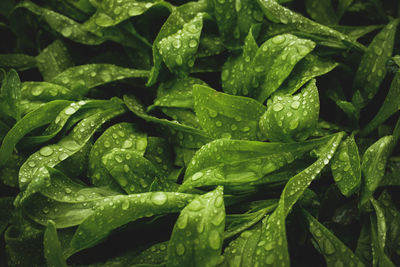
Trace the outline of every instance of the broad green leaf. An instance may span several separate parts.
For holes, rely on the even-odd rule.
[[[205,186],[222,185],[227,187],[232,186],[249,184],[261,180],[265,175],[273,172],[292,162],[303,155],[307,152],[325,143],[333,137],[328,136],[318,139],[304,142],[292,143],[270,143],[254,141],[219,139],[211,142],[205,145],[196,152],[187,168],[184,181],[179,191],[184,191],[191,188]]]
[[[49,221],[47,225],[46,229],[44,233],[44,247],[45,257],[47,262],[47,266],[50,267],[66,267],[67,265],[65,260],[61,249],[61,245],[59,241],[55,224],[53,221]]]
[[[367,266],[371,263],[372,259],[371,236],[371,228],[369,220],[368,220],[361,226],[361,230],[357,241],[357,246],[355,251],[355,255]]]
[[[302,210],[308,222],[308,226],[311,233],[318,244],[320,250],[324,256],[328,267],[345,266],[347,265],[352,266],[365,266],[359,258],[344,244],[328,229],[319,222],[314,217],[304,210]]]
[[[248,90],[246,80],[248,74],[243,70],[249,69],[252,61],[258,49],[258,46],[256,42],[255,38],[259,30],[259,26],[253,26],[249,31],[247,36],[244,41],[243,50],[241,54],[237,55],[231,55],[228,59],[223,65],[221,75],[222,87],[225,93],[236,95],[248,95]]]
[[[311,18],[317,22],[318,22],[325,25],[332,25],[337,23],[338,22],[338,18],[333,8],[331,0],[306,0],[305,3],[307,12],[310,14]]]
[[[22,166],[19,173],[19,179],[21,192],[16,201],[17,204],[21,204],[29,196],[43,188],[47,184],[49,184],[49,174],[45,166],[53,167],[65,160],[82,149],[94,133],[102,124],[111,119],[124,113],[125,109],[119,104],[114,104],[101,112],[88,117],[79,122],[75,127],[71,134],[61,139],[58,143],[43,147],[38,151],[32,154]]]
[[[63,86],[69,89],[74,93],[85,95],[89,89],[108,83],[121,80],[129,78],[144,78],[148,76],[148,70],[140,70],[125,68],[110,64],[89,64],[69,68],[52,79],[50,82]]]
[[[364,46],[354,41],[346,35],[334,30],[331,28],[313,21],[305,17],[298,13],[292,11],[288,8],[284,7],[274,0],[257,0],[266,17],[270,20],[275,23],[281,23],[290,26],[299,31],[305,33],[314,35],[319,36],[323,38],[331,38],[337,41],[342,42],[346,41],[346,44],[364,51]]]
[[[70,58],[67,48],[63,42],[59,40],[56,40],[42,51],[36,58],[37,64],[40,71],[45,81],[49,81],[60,73],[69,68],[73,66],[73,64]]]
[[[258,5],[254,1],[250,0],[225,1],[217,0],[213,0],[214,15],[218,26],[219,32],[226,46],[231,49],[235,49],[239,47],[253,24],[263,21],[263,15]]]
[[[22,71],[36,67],[37,62],[36,61],[35,57],[29,55],[23,54],[18,54],[15,53],[11,54],[0,54],[0,67],[3,68],[9,69],[10,68],[16,69],[18,71]]]
[[[142,193],[150,191],[150,186],[155,179],[160,179],[165,180],[166,178],[158,168],[148,160],[142,156],[140,152],[133,150],[114,148],[102,157],[102,164],[108,171],[113,178],[125,192],[129,194],[138,193]]]
[[[361,193],[360,205],[364,205],[370,198],[373,194],[375,190],[378,186],[384,175],[387,159],[391,151],[391,147],[393,144],[393,136],[386,136],[381,138],[368,148],[365,152],[362,158],[361,169],[364,176],[364,184],[362,188]]]
[[[12,69],[7,73],[2,81],[0,92],[0,103],[2,107],[2,110],[0,110],[0,116],[4,114],[15,119],[16,121],[20,120],[21,116],[21,109],[20,105],[21,95],[21,82],[17,72]]]
[[[225,49],[225,47],[222,42],[221,38],[216,34],[206,33],[208,32],[203,32],[200,38],[200,41],[197,53],[197,57],[199,58],[212,56],[221,54]]]
[[[357,190],[359,189],[361,182],[361,174],[360,159],[358,151],[358,148],[353,135],[352,135],[343,140],[339,147],[337,152],[334,156],[332,160],[331,167],[333,177],[342,194],[347,197],[353,194]]]
[[[109,234],[110,231],[127,223],[138,219],[155,215],[176,212],[180,210],[196,196],[194,195],[165,192],[153,192],[149,193],[126,195],[121,195],[105,198],[103,202],[99,202],[93,214],[80,224],[71,241],[71,246],[75,252],[92,246],[96,244],[102,239]]]
[[[365,107],[368,103],[378,92],[378,90],[386,74],[386,62],[391,58],[394,45],[394,40],[397,27],[400,21],[400,19],[395,19],[390,22],[377,34],[369,45],[361,60],[360,64],[355,75],[353,87],[359,92],[353,96],[352,103],[359,109]]]
[[[13,126],[4,138],[2,144],[0,148],[0,166],[4,166],[11,155],[13,150],[15,146],[22,138],[24,136],[29,133],[33,130],[40,127],[48,124],[52,122],[57,116],[61,110],[62,110],[72,102],[64,100],[56,100],[51,102],[50,102],[36,110],[31,112],[26,115]]]
[[[384,103],[380,107],[379,111],[369,123],[362,129],[361,133],[364,137],[373,131],[373,130],[385,121],[392,115],[400,108],[399,102],[400,102],[399,95],[400,97],[400,72],[397,72],[394,77],[391,83],[389,91],[386,97]]]
[[[143,156],[147,145],[147,134],[140,131],[132,124],[128,123],[120,123],[112,126],[105,130],[101,136],[97,139],[90,152],[88,170],[88,175],[91,179],[92,183],[97,186],[112,185],[112,184],[116,185],[115,182],[105,167],[102,163],[102,157],[109,153],[114,148],[128,149],[133,150]]]
[[[267,104],[267,110],[260,119],[259,124],[260,130],[264,137],[271,141],[281,141],[285,142],[296,141],[302,141],[308,138],[314,130],[317,124],[319,115],[319,98],[315,80],[311,80],[301,92],[293,96],[282,96],[278,95],[269,100]]]
[[[198,48],[201,32],[203,25],[203,17],[202,13],[198,13],[192,20],[182,25],[182,28],[175,33],[167,36],[158,41],[157,45],[158,51],[169,70],[180,77],[184,77],[189,74],[190,70],[194,65],[195,57]]]
[[[217,264],[222,247],[222,242],[224,238],[225,216],[225,209],[223,197],[223,188],[218,186],[215,190],[195,198],[182,210],[175,224],[168,246],[168,261],[167,266],[214,266]],[[187,238],[189,235],[191,238]]]
[[[257,140],[258,122],[261,116],[265,111],[264,106],[252,99],[239,96],[233,96],[216,91],[209,87],[200,85],[195,85],[193,89],[194,104],[194,108],[200,124],[205,131],[213,138],[226,138],[252,140]]]
[[[164,39],[164,43],[168,42],[168,37],[175,35],[178,37],[183,31],[183,27],[186,23],[187,27],[195,24],[188,24],[188,22],[192,20],[199,25],[198,26],[202,25],[202,18],[194,19],[199,13],[207,11],[207,3],[203,1],[196,2],[189,2],[178,7],[177,8],[168,6],[171,11],[171,13],[159,31],[154,41],[152,50],[153,54],[153,66],[151,70],[147,84],[149,86],[153,85],[157,80],[161,67],[162,60],[166,58],[166,57],[171,60],[171,64],[180,65],[185,64],[185,68],[190,68],[194,66],[186,66],[190,62],[183,61],[182,55],[179,54],[181,58],[173,61],[171,57],[166,55],[162,56],[159,50],[160,41]],[[189,40],[187,51],[191,51],[195,48],[194,52],[197,51],[199,39],[192,39],[196,41],[195,47],[190,47],[190,40]],[[189,29],[194,32],[190,33],[195,36],[200,35],[200,28]],[[194,64],[194,55],[190,53],[186,53],[186,56],[192,57],[193,63]],[[183,49],[181,41],[178,52]],[[193,46],[194,42],[192,42]]]
[[[315,77],[323,75],[329,72],[338,66],[338,63],[328,60],[323,59],[315,55],[310,53],[297,63],[290,74],[280,86],[276,93],[276,94],[281,95],[290,95],[294,93],[299,89],[306,83]]]
[[[168,132],[167,136],[171,138],[172,142],[184,147],[189,148],[199,148],[210,141],[210,138],[204,131],[175,122],[164,119],[160,119],[147,114],[144,110],[143,106],[139,103],[137,99],[132,96],[124,95],[124,101],[128,108],[137,116],[149,122],[159,125],[163,132]]]
[[[315,45],[314,41],[299,38],[291,34],[283,34],[272,38],[263,43],[257,51],[250,65],[250,71],[247,77],[246,76],[249,96],[256,99],[262,103],[264,103],[267,98],[276,91],[283,82],[289,75],[297,63],[314,49]]]

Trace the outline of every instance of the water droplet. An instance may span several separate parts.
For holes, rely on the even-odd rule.
[[[71,115],[75,113],[76,111],[76,109],[72,107],[68,107],[65,111],[66,116],[67,115]]]
[[[48,207],[44,207],[42,210],[44,214],[45,213],[46,214],[50,212],[48,211],[50,211]]]
[[[176,224],[179,229],[183,229],[186,228],[188,220],[188,215],[185,213],[184,213],[180,215],[176,223]]]
[[[283,105],[281,103],[277,103],[273,106],[273,110],[277,112],[281,111],[283,109]]]
[[[41,147],[40,151],[39,151],[42,156],[49,156],[53,154],[53,149],[51,147],[47,146],[42,148]]]
[[[179,54],[176,58],[176,60],[175,60],[177,65],[182,65],[183,64],[183,60],[181,56]]]
[[[317,238],[321,238],[322,237],[322,233],[320,229],[316,229],[314,232],[314,233]]]
[[[194,174],[191,179],[194,181],[200,179],[203,175],[203,173],[202,172],[198,172]]]
[[[130,204],[129,199],[128,201],[127,199],[123,201],[122,204],[121,208],[124,210],[127,210],[129,208]]]
[[[42,94],[43,90],[43,87],[39,86],[35,86],[37,87],[32,88],[31,93],[33,96],[40,96],[38,95]]]
[[[67,28],[63,28],[61,31],[61,33],[63,36],[68,38],[70,35],[71,37],[72,31],[70,27],[65,27]]]
[[[37,164],[33,161],[29,161],[28,164],[29,167],[34,168],[36,165]]]
[[[175,250],[176,248],[176,254],[180,256],[184,254],[185,252],[185,248],[183,244],[179,243],[178,245],[177,243]]]
[[[181,41],[178,39],[176,39],[172,42],[172,46],[177,49],[179,49],[181,46]]]
[[[189,42],[189,47],[193,48],[197,46],[198,43],[197,40],[193,39],[192,38]]]
[[[298,101],[293,101],[291,105],[291,108],[296,109],[298,109],[300,105],[300,102]]]
[[[284,36],[280,35],[277,36],[272,39],[273,44],[274,43],[275,44],[279,44],[283,43],[286,39]]]
[[[212,249],[217,250],[220,248],[221,241],[221,237],[219,233],[215,230],[212,230],[210,234],[208,239],[209,243],[209,245]]]
[[[242,5],[241,0],[236,0],[235,5],[236,12],[240,12],[240,11],[242,7]]]
[[[338,259],[334,264],[333,266],[336,267],[344,267],[344,266],[341,260]]]
[[[111,145],[109,141],[105,141],[104,143],[104,147],[109,148]]]
[[[218,114],[217,111],[210,109],[209,112],[209,116],[213,118],[217,117]]]
[[[221,78],[223,82],[224,81],[228,79],[229,75],[229,70],[225,69],[224,69],[221,74]]]
[[[59,155],[59,160],[62,161],[63,161],[69,157],[70,156],[66,153],[63,153]]]
[[[339,160],[347,162],[349,160],[349,156],[347,152],[345,151],[344,151],[340,153],[339,156]]]
[[[151,201],[156,205],[164,205],[167,201],[167,195],[165,193],[161,192],[156,192],[151,195]]]
[[[334,253],[335,253],[335,249],[333,245],[330,241],[331,240],[325,239],[323,245],[324,250],[325,254],[330,255]]]
[[[144,12],[143,11],[142,7],[138,6],[133,6],[129,8],[128,13],[129,16],[134,16],[139,15]]]
[[[289,125],[289,128],[292,130],[296,129],[298,127],[299,123],[300,122],[296,119],[294,120],[292,120]]]
[[[193,211],[198,211],[202,209],[203,207],[199,200],[195,199],[188,205],[188,208]]]
[[[204,221],[202,220],[201,219],[198,223],[196,228],[198,233],[201,234],[204,230]]]
[[[212,222],[213,225],[217,226],[222,225],[220,224],[224,221],[225,217],[225,213],[223,212],[221,212],[216,215],[214,217],[211,222]]]
[[[233,124],[234,125],[230,125],[232,126],[230,127],[232,131],[236,131],[237,130],[237,126]]]
[[[83,195],[80,195],[77,197],[77,201],[81,202],[85,200],[85,197]]]

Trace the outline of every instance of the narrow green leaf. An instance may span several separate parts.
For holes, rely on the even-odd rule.
[[[309,229],[314,238],[317,242],[321,251],[323,254],[326,261],[328,267],[333,267],[349,265],[358,267],[365,266],[359,258],[344,244],[328,229],[324,226],[316,219],[303,209],[303,212],[308,222]]]
[[[370,198],[373,194],[375,190],[379,185],[384,175],[387,159],[391,151],[391,147],[393,144],[393,136],[386,136],[381,138],[368,148],[364,154],[362,158],[361,170],[364,176],[364,184],[362,188],[361,194],[360,205],[364,205]]]
[[[0,117],[2,113],[13,118],[17,121],[21,119],[21,109],[20,105],[21,95],[21,82],[17,72],[12,69],[7,73],[2,82],[0,90],[0,103],[2,107],[2,110],[0,110]]]
[[[400,20],[400,19],[395,19],[390,22],[377,34],[369,45],[361,60],[360,64],[355,75],[353,87],[359,92],[359,95],[354,95],[352,101],[355,106],[359,109],[365,107],[372,98],[376,95],[381,84],[386,74],[386,63],[391,57],[393,52],[395,33]]]
[[[218,92],[209,87],[200,85],[195,85],[193,89],[194,105],[196,114],[203,129],[213,138],[226,138],[250,140],[257,140],[258,122],[261,116],[265,111],[264,106],[252,99],[239,96],[234,96]]]
[[[4,165],[10,157],[15,146],[22,138],[24,136],[33,130],[40,127],[50,123],[54,120],[61,110],[71,103],[70,101],[62,100],[57,100],[48,103],[36,110],[29,113],[16,123],[3,139],[2,145],[0,148],[0,166]]]
[[[381,106],[378,112],[374,117],[362,130],[360,134],[364,136],[368,135],[370,133],[377,127],[385,121],[392,115],[400,108],[400,72],[397,72],[394,77],[390,86],[390,88],[384,102]]]
[[[337,23],[338,22],[338,18],[333,8],[331,0],[306,0],[305,2],[307,13],[309,13],[312,19],[322,24],[327,25],[332,25]]]
[[[193,195],[165,192],[154,192],[129,195],[121,195],[105,198],[104,201],[98,203],[93,214],[80,224],[71,241],[71,246],[74,251],[78,251],[92,246],[96,244],[102,239],[109,234],[110,231],[132,221],[145,217],[150,217],[154,215],[176,212],[180,210],[196,196]]]
[[[52,221],[48,221],[47,227],[44,233],[44,247],[45,257],[47,262],[47,266],[50,267],[66,267],[67,265],[65,260],[61,249],[61,245],[59,241],[55,225],[56,224]]]
[[[8,69],[12,68],[17,70],[18,71],[22,71],[30,69],[36,67],[36,61],[35,57],[29,55],[13,53],[14,54],[0,54],[0,67],[3,68]]]
[[[273,172],[292,162],[296,159],[300,157],[306,152],[311,150],[325,143],[333,137],[330,136],[310,141],[295,143],[271,143],[252,141],[239,140],[219,139],[211,142],[199,149],[193,157],[187,168],[184,181],[180,189],[182,191],[195,187],[219,185],[227,186],[242,185],[258,181],[265,175]]]

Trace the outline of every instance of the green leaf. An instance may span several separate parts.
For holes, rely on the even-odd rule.
[[[328,60],[322,58],[310,53],[297,63],[290,74],[280,86],[276,93],[276,94],[281,95],[290,95],[294,93],[299,89],[305,84],[313,78],[323,75],[328,73],[338,66],[338,63]]]
[[[218,186],[215,190],[203,195],[199,196],[194,199],[182,210],[174,227],[168,247],[168,262],[167,266],[193,266],[197,265],[206,266],[216,266],[221,252],[225,223],[225,209],[223,197],[223,188]],[[190,239],[186,238],[190,235]]]
[[[260,27],[255,25],[249,31],[247,36],[244,41],[243,50],[241,54],[237,55],[231,55],[228,59],[223,65],[221,75],[222,87],[225,93],[236,95],[248,95],[248,90],[247,86],[246,81],[248,74],[243,70],[249,69],[252,61],[258,49],[258,46],[256,42],[255,37],[259,31]]]
[[[290,259],[287,244],[285,225],[285,220],[293,206],[302,195],[307,188],[316,177],[329,162],[340,142],[343,136],[343,133],[338,133],[329,139],[323,147],[321,151],[320,156],[313,164],[295,176],[290,179],[283,190],[279,201],[278,206],[272,214],[264,219],[265,226],[262,230],[260,241],[262,247],[259,253],[255,252],[254,259],[255,262],[265,262],[269,265],[277,264],[278,260],[283,266],[290,266]]]
[[[49,174],[45,166],[53,167],[65,160],[82,149],[94,133],[102,124],[111,119],[124,113],[125,109],[118,104],[114,104],[106,110],[88,117],[78,123],[70,135],[66,136],[58,142],[59,143],[43,147],[38,151],[32,154],[22,166],[19,173],[19,179],[21,192],[16,201],[17,204],[21,204],[28,197],[41,189],[49,183]]]
[[[44,234],[44,245],[45,257],[47,262],[47,266],[52,267],[66,267],[67,265],[65,260],[61,249],[61,245],[58,239],[58,237],[56,229],[55,224],[53,221],[49,221],[47,225],[47,227]]]
[[[323,138],[310,141],[295,143],[271,143],[252,141],[239,140],[219,139],[211,142],[199,149],[193,157],[186,171],[184,181],[179,191],[184,191],[191,188],[205,186],[222,185],[226,187],[246,184],[257,183],[265,175],[273,172],[292,162],[303,155],[307,152],[323,144],[333,137],[328,136]]]
[[[113,185],[112,188],[116,186],[115,182],[102,162],[102,157],[109,153],[113,149],[128,149],[133,150],[143,157],[147,144],[147,134],[140,131],[133,124],[127,123],[119,123],[110,127],[97,139],[90,152],[88,170],[88,176],[90,177],[93,184],[98,186]]]
[[[372,266],[380,266],[395,267],[395,265],[385,253],[384,248],[382,245],[380,238],[381,238],[380,227],[378,224],[377,219],[374,215],[370,214],[371,226],[371,235],[372,251],[373,259]]]
[[[233,96],[216,91],[209,87],[200,85],[195,85],[193,89],[194,105],[196,114],[203,129],[213,138],[226,138],[252,140],[257,140],[258,122],[265,109],[263,105],[252,99],[239,96]]]
[[[383,191],[378,200],[381,208],[382,208],[387,228],[387,235],[386,240],[388,254],[391,255],[395,253],[399,255],[400,248],[399,244],[400,218],[400,213],[398,209],[394,204],[392,198],[387,190]]]
[[[102,202],[99,202],[93,214],[80,224],[71,241],[71,246],[74,251],[78,251],[92,246],[96,244],[102,239],[109,234],[110,231],[127,223],[145,217],[150,217],[154,215],[176,212],[181,209],[194,198],[194,195],[164,192],[147,193],[128,195],[120,195],[107,198]]]
[[[53,30],[59,33],[66,38],[68,38],[76,42],[88,45],[98,45],[104,42],[105,40],[88,31],[83,25],[63,15],[46,8],[43,8],[38,6],[32,2],[28,1],[23,1],[17,5],[17,8],[25,8],[37,15],[42,17],[49,25]]]
[[[263,16],[261,10],[255,2],[251,0],[223,1],[218,0],[214,0],[213,3],[214,13],[220,34],[225,44],[228,48],[233,49],[238,48],[241,44],[244,38],[253,24],[263,21]]]
[[[63,86],[69,89],[74,93],[85,95],[89,89],[105,84],[112,82],[121,80],[129,78],[144,78],[148,76],[148,71],[144,70],[140,70],[125,68],[110,64],[88,64],[86,65],[77,66],[69,68],[52,79],[50,82]]]
[[[333,8],[331,0],[306,0],[305,2],[307,13],[309,13],[312,19],[322,24],[328,25],[332,25],[338,23],[338,19],[336,14]]]
[[[269,100],[267,104],[267,110],[260,119],[259,124],[261,133],[270,141],[281,141],[285,142],[296,141],[302,141],[308,138],[314,130],[317,124],[319,115],[319,98],[315,80],[311,80],[301,92],[293,96],[278,95]]]
[[[181,30],[179,30],[175,33],[167,36],[161,39],[157,44],[158,51],[169,70],[179,76],[184,77],[189,74],[190,70],[194,65],[195,57],[198,48],[200,37],[201,32],[203,25],[203,17],[202,13],[199,13],[191,20],[183,25]]]
[[[87,26],[86,27],[91,30],[95,30],[97,26],[104,27],[110,27],[116,25],[129,18],[132,17],[141,15],[160,0],[138,1],[132,1],[124,0],[122,1],[108,0],[97,2],[96,9],[96,13],[86,22]],[[96,26],[92,26],[94,23]]]
[[[386,97],[384,102],[381,106],[378,112],[374,117],[362,130],[360,134],[364,136],[368,135],[370,133],[377,127],[384,122],[400,108],[399,101],[400,101],[399,97],[400,93],[400,72],[397,72],[394,77],[391,83],[389,91]]]
[[[337,152],[332,159],[331,168],[334,179],[342,194],[347,197],[353,194],[357,190],[359,189],[361,182],[361,174],[360,159],[358,151],[358,148],[353,135],[351,135],[344,140],[340,145]]]
[[[8,225],[10,221],[11,216],[13,209],[12,201],[13,201],[12,197],[3,197],[1,198],[0,199],[0,206],[2,211],[0,214],[0,234],[2,234],[4,232]]]
[[[13,126],[4,138],[2,144],[0,148],[0,166],[4,166],[11,155],[13,150],[15,146],[22,138],[24,136],[33,130],[40,127],[50,123],[54,120],[61,110],[70,104],[70,101],[60,100],[57,100],[50,102],[36,110],[31,112],[26,115]]]
[[[291,34],[284,34],[273,37],[262,44],[255,54],[250,66],[250,71],[247,77],[247,85],[249,96],[256,99],[262,103],[272,94],[276,91],[283,82],[289,75],[297,63],[314,49],[315,43],[309,40],[299,38]]]
[[[332,39],[340,43],[345,42],[346,46],[354,47],[361,50],[365,50],[364,46],[354,41],[346,35],[334,30],[331,28],[313,21],[305,17],[298,13],[296,13],[287,8],[282,6],[274,0],[257,0],[260,6],[266,17],[270,20],[275,23],[281,23],[291,27],[301,32],[306,34],[310,34],[321,37],[325,39]]]
[[[365,152],[362,158],[361,169],[364,176],[364,184],[362,188],[361,193],[360,205],[364,205],[370,198],[373,194],[375,190],[378,186],[384,175],[387,159],[391,152],[391,147],[393,144],[393,136],[386,136],[381,138],[369,147]]]
[[[0,103],[2,106],[2,110],[0,110],[0,117],[4,113],[8,116],[13,117],[16,121],[20,120],[21,116],[20,99],[21,101],[21,84],[20,79],[17,72],[12,69],[7,73],[2,82],[0,90]]]
[[[167,136],[171,138],[173,142],[181,146],[188,148],[198,148],[210,141],[210,138],[204,131],[175,122],[164,119],[160,119],[156,117],[151,116],[145,113],[143,106],[139,103],[137,99],[132,96],[124,95],[124,101],[128,108],[137,116],[149,122],[159,125],[163,132],[168,132]]]
[[[0,54],[0,67],[8,69],[12,68],[17,70],[18,71],[22,71],[30,69],[36,67],[36,61],[35,57],[29,55],[23,54],[18,54],[14,53],[12,54]]]
[[[125,192],[129,194],[146,192],[150,191],[150,186],[155,179],[165,180],[166,178],[158,168],[138,152],[133,150],[114,148],[102,157],[102,163],[114,179],[121,187]]]
[[[79,92],[73,92],[67,88],[63,86],[57,84],[46,82],[40,82],[30,81],[28,82],[23,82],[21,89],[21,98],[26,101],[35,102],[37,101],[45,103],[49,101],[56,100],[78,100],[80,97]]]
[[[60,73],[69,68],[73,66],[73,64],[70,58],[67,48],[63,42],[59,40],[57,40],[43,50],[36,58],[38,67],[45,81],[49,81]]]
[[[359,93],[354,95],[352,101],[355,106],[359,109],[365,107],[372,98],[376,95],[381,84],[386,74],[386,62],[391,58],[394,45],[394,40],[397,27],[400,21],[400,19],[395,19],[390,22],[377,34],[369,45],[367,50],[364,54],[362,58],[356,73],[353,86]]]
[[[344,244],[328,229],[324,226],[316,219],[303,209],[303,212],[308,222],[308,226],[311,233],[318,244],[320,250],[324,256],[328,267],[332,267],[349,265],[354,266],[365,266],[359,258]]]

